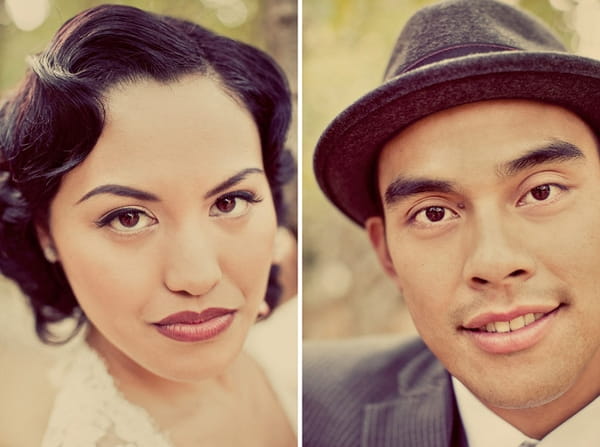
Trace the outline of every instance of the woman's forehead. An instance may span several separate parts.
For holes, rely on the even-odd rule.
[[[75,179],[87,188],[107,183],[163,184],[204,180],[208,186],[244,169],[253,168],[262,169],[262,157],[260,140],[257,128],[251,115],[209,78],[196,77],[168,84],[164,84],[153,81],[142,81],[111,91],[107,98],[107,119],[103,130],[96,144],[86,159],[68,174],[63,184],[73,184]]]

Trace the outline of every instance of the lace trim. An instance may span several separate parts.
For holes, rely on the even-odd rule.
[[[74,346],[63,353],[65,358],[52,373],[52,378],[57,387],[57,394],[41,447],[173,447],[168,435],[160,430],[146,410],[129,402],[118,389],[103,360],[84,340],[73,340]],[[294,431],[296,431],[296,399],[297,393],[296,370],[296,351],[289,346],[296,347],[296,336],[297,304],[294,300],[278,309],[278,318],[270,318],[272,324],[262,324],[253,328],[246,347],[261,366],[271,382],[275,392],[287,414]],[[277,339],[282,343],[273,345],[272,341]]]
[[[129,403],[117,388],[102,359],[84,342],[72,354],[72,361],[61,366],[62,372],[58,374],[57,381],[58,392],[41,447],[173,447],[167,436],[160,431],[150,416],[144,409]]]

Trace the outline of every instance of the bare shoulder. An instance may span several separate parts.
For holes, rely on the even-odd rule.
[[[55,361],[48,348],[45,349],[7,343],[3,343],[0,347],[0,397],[0,447],[17,446],[27,447],[40,445],[47,423],[55,393],[49,377],[49,372]]]

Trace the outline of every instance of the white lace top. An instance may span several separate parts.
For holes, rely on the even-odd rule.
[[[57,393],[46,431],[43,438],[42,447],[173,447],[166,433],[161,432],[145,410],[127,401],[117,388],[102,359],[83,340],[79,340],[76,347],[68,354],[69,360],[53,373],[53,380],[57,386]],[[283,359],[280,355],[283,351],[268,340],[278,343],[282,340],[282,334],[278,332],[283,322],[271,322],[267,325],[268,320],[257,325],[260,329],[250,336],[246,348],[264,370],[289,419],[294,430],[296,430],[296,352],[295,329],[292,338],[286,335],[287,353]],[[296,303],[295,299],[275,320],[286,320],[295,328]],[[290,334],[290,324],[287,324],[285,334]],[[273,368],[277,364],[286,364],[283,368]],[[291,371],[292,377],[281,377],[282,373],[288,375]],[[264,361],[269,358],[277,361]]]
[[[116,387],[104,363],[94,351],[83,342],[73,353],[72,363],[64,366],[64,370],[55,375],[61,375],[57,382],[58,392],[41,447],[141,447],[146,446],[171,447],[171,444],[165,435],[161,434],[146,411],[130,403],[122,395]]]

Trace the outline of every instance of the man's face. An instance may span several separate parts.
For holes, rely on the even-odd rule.
[[[488,405],[501,408],[523,408],[541,405],[562,396],[565,392],[598,395],[597,373],[600,368],[600,167],[597,144],[592,131],[576,115],[559,107],[531,101],[500,100],[468,104],[432,115],[407,128],[384,146],[379,160],[378,183],[385,216],[368,219],[367,230],[385,268],[398,284],[421,337],[447,369]]]

